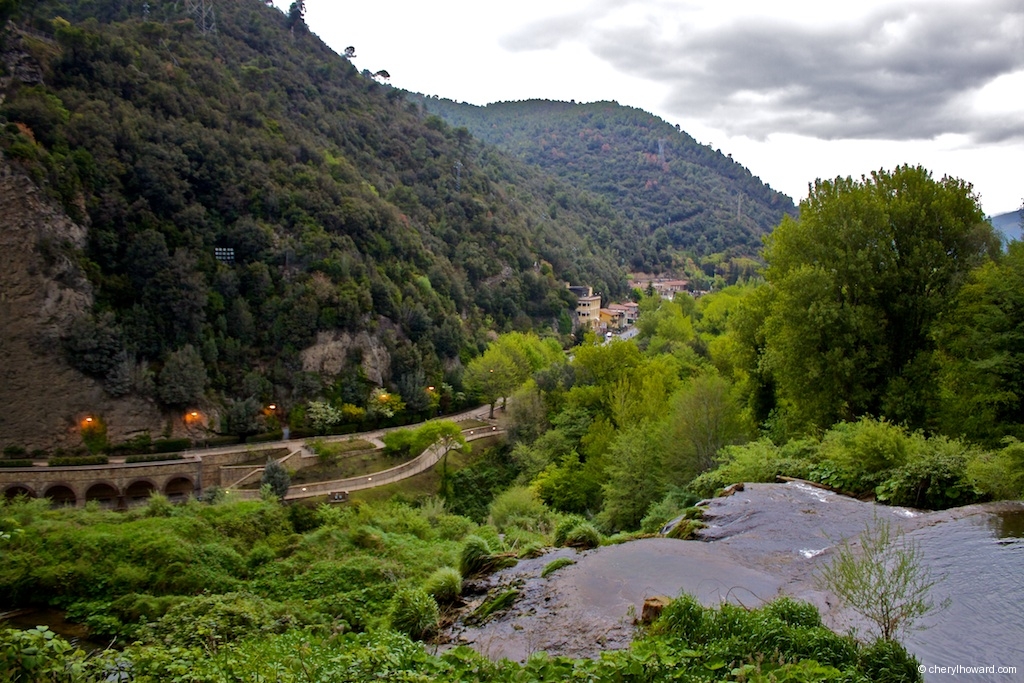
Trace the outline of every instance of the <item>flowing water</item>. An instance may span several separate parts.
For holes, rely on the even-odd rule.
[[[866,503],[798,483],[782,484],[748,484],[743,492],[709,502],[703,542],[652,538],[580,553],[563,549],[496,574],[479,588],[515,587],[520,596],[509,611],[481,625],[458,624],[451,632],[452,642],[468,644],[489,656],[522,660],[537,650],[577,657],[594,657],[603,649],[627,647],[633,633],[632,621],[646,597],[692,593],[709,606],[725,600],[752,607],[784,593],[816,604],[828,625],[842,632],[854,626],[863,632],[867,625],[842,608],[832,596],[816,588],[815,571],[830,560],[836,543],[855,537],[878,518],[889,519],[920,547],[926,565],[939,580],[932,592],[936,604],[949,598],[949,607],[927,620],[928,629],[911,633],[904,641],[925,666],[1016,666],[1017,674],[957,674],[956,681],[1024,681],[1024,503],[1000,503],[929,513]],[[577,561],[542,580],[540,573],[550,561],[563,555]],[[925,673],[928,682],[946,680],[949,674]]]

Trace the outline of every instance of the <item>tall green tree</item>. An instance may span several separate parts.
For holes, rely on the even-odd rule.
[[[932,333],[936,318],[947,310],[967,274],[999,247],[970,184],[948,176],[938,181],[923,167],[903,166],[891,171],[880,170],[858,180],[847,178],[816,182],[796,219],[787,216],[766,242],[767,280],[774,294],[764,326],[766,346],[763,361],[772,373],[780,400],[800,427],[823,427],[864,414],[884,417],[922,427],[935,415],[937,390]]]
[[[169,355],[159,376],[158,394],[162,402],[171,407],[184,408],[197,403],[202,397],[208,381],[206,370],[199,353],[192,345],[186,345]]]
[[[662,498],[666,488],[662,475],[659,449],[655,437],[647,424],[640,424],[620,432],[611,446],[603,491],[604,507],[598,517],[599,522],[610,531],[637,529],[649,506]]]
[[[937,334],[943,361],[943,431],[953,435],[962,435],[994,445],[1004,436],[1024,437],[1024,242],[1011,242],[1005,255],[997,262],[990,262],[973,272],[968,283],[961,289],[954,308],[944,317]]]

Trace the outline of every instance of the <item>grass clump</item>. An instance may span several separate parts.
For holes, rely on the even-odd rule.
[[[546,565],[541,572],[541,578],[546,578],[557,570],[570,565],[575,564],[575,560],[566,557],[562,557],[554,560]]]
[[[392,600],[389,621],[391,628],[414,639],[421,640],[428,637],[436,632],[440,618],[438,606],[434,599],[425,591],[420,589],[404,588],[397,591]]]
[[[424,585],[425,592],[434,598],[438,605],[448,605],[457,602],[460,598],[462,591],[462,576],[457,569],[448,566],[437,568],[427,579]]]
[[[556,526],[554,534],[554,544],[559,547],[571,547],[581,549],[597,548],[601,543],[601,535],[593,524],[582,517],[577,515],[568,515]]]
[[[486,621],[497,614],[510,608],[518,596],[520,591],[514,589],[507,589],[491,599],[485,600],[475,611],[472,616],[473,620],[481,623]]]

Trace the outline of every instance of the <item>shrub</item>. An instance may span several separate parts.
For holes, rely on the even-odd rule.
[[[641,531],[651,534],[658,532],[670,521],[680,515],[683,510],[692,506],[698,502],[698,497],[691,492],[682,489],[674,488],[661,501],[650,506],[645,516],[641,522]]]
[[[426,593],[432,596],[439,605],[444,605],[454,603],[460,598],[462,591],[462,576],[456,568],[446,566],[436,569],[427,579],[424,586]]]
[[[868,679],[874,683],[916,683],[921,680],[918,667],[919,663],[917,659],[908,653],[902,645],[895,641],[879,639],[861,651],[859,663],[861,669]]]
[[[547,508],[532,489],[525,487],[513,487],[499,495],[490,505],[490,517],[493,524],[499,531],[504,532],[513,526],[529,531],[544,532],[550,529],[551,523],[551,515]]]
[[[877,499],[888,504],[906,506],[936,510],[978,502],[984,495],[967,476],[967,463],[976,457],[970,448],[958,441],[952,441],[943,437],[934,437],[927,440],[915,434],[915,450],[907,459],[906,463],[892,471],[889,477],[875,489]]]
[[[823,625],[818,611],[812,604],[798,601],[788,597],[781,597],[765,605],[761,610],[764,614],[778,619],[784,623],[791,626],[809,628],[817,628]]]
[[[424,639],[436,631],[440,618],[438,606],[434,599],[424,591],[419,589],[403,588],[396,592],[392,600],[389,621],[391,628],[399,632],[404,633],[414,639]]]
[[[103,465],[108,463],[108,456],[102,455],[95,455],[91,456],[51,456],[48,461],[48,465],[52,467],[71,466]]]
[[[154,634],[166,644],[183,647],[200,647],[213,653],[226,643],[237,641],[261,633],[280,633],[296,621],[284,606],[248,593],[227,593],[220,595],[201,595],[175,605],[154,625]]]
[[[353,545],[364,549],[373,550],[383,548],[383,541],[382,532],[375,527],[368,525],[361,525],[352,532],[351,539]]]
[[[553,538],[554,545],[560,547],[566,545],[566,541],[571,530],[583,523],[587,520],[579,515],[571,514],[565,516],[559,521],[555,527]]]
[[[14,445],[8,445],[3,448],[3,457],[15,459],[21,458],[27,454],[25,447]]]
[[[275,460],[268,458],[261,480],[261,486],[268,486],[275,497],[282,500],[287,493],[290,486],[290,476],[284,466]]]
[[[13,460],[0,460],[0,467],[10,468],[23,467],[31,467],[34,465],[34,461],[30,459],[15,459]]]
[[[487,571],[492,563],[492,556],[490,546],[486,540],[476,535],[470,535],[465,540],[460,556],[459,570],[464,578]]]
[[[179,438],[175,439],[159,439],[153,443],[153,451],[156,453],[171,453],[186,450],[191,446],[191,441],[187,438]]]
[[[601,535],[593,525],[589,522],[583,522],[572,528],[567,534],[565,542],[565,546],[576,548],[595,548],[599,546],[601,541]]]

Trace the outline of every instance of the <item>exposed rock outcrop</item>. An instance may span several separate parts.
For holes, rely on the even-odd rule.
[[[120,440],[144,429],[156,434],[163,429],[161,413],[151,401],[135,398],[113,399],[104,392],[100,383],[69,366],[62,351],[60,337],[73,319],[91,310],[93,292],[75,256],[86,245],[86,228],[73,222],[32,182],[0,156],[0,270],[0,407],[0,446],[15,445],[32,448],[74,447],[81,443],[78,423],[86,415],[102,416],[112,440]]]

